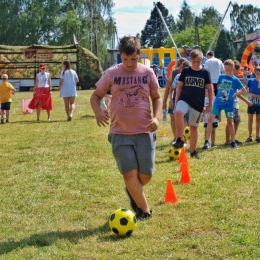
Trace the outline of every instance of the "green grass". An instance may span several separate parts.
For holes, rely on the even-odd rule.
[[[33,93],[18,93],[14,95],[9,125],[0,125],[1,140],[0,147],[0,259],[92,259],[193,259],[260,259],[260,223],[259,219],[260,169],[259,158],[260,146],[254,143],[244,144],[236,150],[224,146],[225,138],[224,133],[225,123],[221,122],[217,132],[216,143],[218,147],[205,151],[200,150],[203,160],[197,160],[188,158],[191,170],[192,183],[187,185],[179,185],[179,166],[176,161],[169,161],[168,154],[171,138],[169,120],[161,124],[157,134],[156,171],[152,180],[144,189],[154,214],[154,218],[139,224],[132,236],[128,238],[117,237],[109,229],[107,224],[108,216],[119,207],[128,208],[129,204],[123,190],[123,181],[116,167],[107,138],[108,128],[99,128],[96,124],[89,102],[92,91],[79,91],[73,121],[67,123],[62,100],[57,92],[53,92],[53,103],[52,122],[48,124],[45,110],[41,115],[41,123],[36,123],[36,114],[23,115],[21,105],[22,99],[31,97]],[[179,204],[163,204],[167,179],[172,179],[179,200]],[[240,102],[242,120],[236,139],[244,141],[247,137],[247,124],[246,105]],[[203,145],[203,128],[201,124],[200,128],[199,147]],[[160,138],[163,126],[167,129],[168,138]]]

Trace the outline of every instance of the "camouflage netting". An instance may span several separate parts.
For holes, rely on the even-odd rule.
[[[39,64],[43,63],[47,63],[47,71],[50,72],[52,78],[60,78],[61,64],[64,60],[71,60],[71,68],[77,71],[79,78],[79,85],[84,89],[89,89],[95,87],[95,83],[99,80],[103,73],[99,60],[95,55],[88,50],[78,45],[55,46],[43,45],[17,46],[8,46],[0,45],[0,73],[7,73],[11,79],[23,79],[34,78],[35,72],[38,73]]]

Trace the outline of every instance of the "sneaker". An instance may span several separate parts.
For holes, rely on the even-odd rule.
[[[9,122],[9,120],[6,120],[6,124],[10,123]]]
[[[238,148],[237,143],[235,142],[231,142],[231,147],[234,148]]]
[[[190,153],[190,156],[193,158],[201,159],[201,158],[196,150],[194,152]]]
[[[1,124],[4,124],[4,118],[1,118]]]
[[[180,139],[182,138],[177,138],[176,142],[173,144],[173,147],[176,148],[182,148],[184,146],[184,142]]]
[[[204,144],[203,149],[209,149],[211,146],[209,141],[207,139]]]
[[[51,118],[48,118],[48,122],[51,122]]]
[[[129,198],[130,202],[130,206],[133,211],[137,214],[142,211],[139,207],[138,209],[138,207],[131,195],[126,187],[125,188],[125,192],[126,194]]]
[[[67,120],[67,121],[71,121],[72,120],[72,116],[69,116]]]
[[[260,138],[257,138],[256,141],[258,143],[260,143]]]
[[[246,141],[244,142],[252,142],[252,137],[250,137],[252,136],[248,137]]]
[[[142,221],[142,220],[152,218],[152,210],[150,210],[150,213],[147,213],[143,212],[140,208],[140,213],[139,211],[136,215],[136,219]]]
[[[235,140],[235,143],[238,145],[242,145],[243,143],[241,141],[237,140]]]

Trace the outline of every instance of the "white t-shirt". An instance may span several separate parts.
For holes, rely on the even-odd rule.
[[[206,112],[203,117],[204,123],[205,124],[209,123],[208,122],[208,119],[210,114],[206,114]],[[204,105],[205,107],[209,105],[209,100],[207,96],[206,96],[204,100]],[[214,122],[218,122],[218,118],[215,117],[213,122],[216,123]],[[215,97],[214,98],[215,100]]]
[[[212,82],[213,83],[217,83],[218,81],[219,76],[223,73],[221,72],[225,70],[222,61],[214,57],[211,58],[206,60],[205,65],[204,63],[204,68],[208,70],[210,74]]]

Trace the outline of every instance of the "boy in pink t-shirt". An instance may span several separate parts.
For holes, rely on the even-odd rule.
[[[119,49],[121,55],[122,63],[115,66],[107,70],[105,75],[96,83],[97,88],[93,93],[91,97],[91,105],[96,117],[97,123],[100,126],[108,125],[109,115],[108,113],[100,109],[100,100],[105,96],[108,91],[111,91],[112,97],[110,109],[110,116],[111,122],[110,126],[109,141],[112,145],[112,150],[118,167],[123,177],[126,187],[126,192],[130,199],[131,208],[135,211],[137,219],[151,218],[152,214],[143,191],[143,186],[147,184],[151,179],[154,169],[156,138],[155,132],[158,128],[162,105],[162,101],[159,89],[158,81],[151,69],[139,63],[141,48],[139,40],[135,37],[125,37],[121,39]],[[149,97],[152,99],[153,116],[151,116]]]

